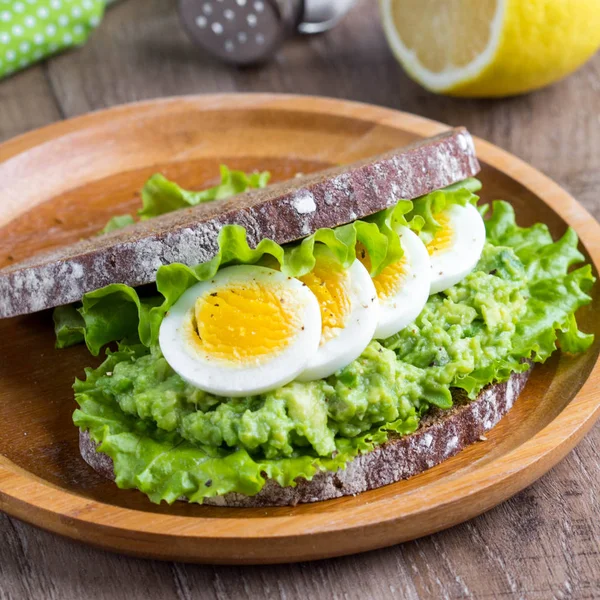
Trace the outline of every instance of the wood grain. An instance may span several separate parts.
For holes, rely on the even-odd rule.
[[[545,477],[504,504],[465,524],[418,541],[362,555],[307,564],[272,567],[206,567],[130,559],[94,550],[0,515],[0,598],[191,598],[201,594],[205,598],[293,597],[378,598],[595,598],[600,587],[600,462],[600,428],[595,427],[579,446]],[[5,139],[60,118],[124,102],[166,95],[222,91],[275,91],[320,94],[349,98],[399,108],[455,125],[466,125],[472,132],[507,149],[547,173],[577,197],[596,217],[600,216],[600,168],[600,57],[596,57],[577,73],[554,86],[528,96],[500,101],[462,101],[430,95],[405,77],[388,52],[372,2],[364,0],[337,29],[324,36],[291,42],[265,68],[236,71],[201,58],[181,34],[173,3],[160,0],[127,0],[109,11],[103,25],[83,49],[54,59],[45,65],[0,82],[0,137]]]

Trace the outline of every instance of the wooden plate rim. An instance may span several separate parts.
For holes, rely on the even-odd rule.
[[[381,517],[381,508],[393,509],[394,497],[381,498],[367,505],[350,506],[347,502],[342,509],[345,514],[352,513],[354,524],[350,528],[339,517],[325,526],[311,527],[312,514],[288,516],[263,516],[258,527],[254,519],[217,519],[219,525],[243,524],[243,527],[230,527],[228,531],[210,531],[215,519],[157,514],[148,520],[148,513],[96,501],[68,492],[29,473],[0,455],[0,508],[9,514],[25,519],[39,526],[80,540],[99,529],[128,535],[139,534],[146,538],[184,538],[198,541],[216,538],[242,541],[263,538],[260,531],[268,522],[277,523],[278,533],[270,533],[268,537],[317,536],[359,530],[370,526],[389,527],[403,520],[420,516],[444,505],[450,510],[468,496],[480,498],[481,504],[454,521],[450,518],[439,529],[475,516],[498,502],[486,505],[484,496],[491,489],[502,489],[499,496],[502,501],[535,480],[562,459],[589,430],[600,414],[600,394],[596,391],[600,380],[600,357],[583,386],[561,413],[542,430],[518,447],[469,473],[469,486],[460,492],[455,492],[467,475],[458,472],[428,485],[428,492],[434,500],[429,506],[406,511],[399,507],[386,518]],[[0,145],[0,159],[6,160],[44,142],[98,125],[107,118],[113,120],[127,117],[133,113],[172,110],[184,111],[188,108],[205,111],[230,109],[300,111],[357,118],[373,124],[396,127],[424,137],[439,133],[449,126],[415,115],[371,105],[335,99],[306,96],[259,94],[214,95],[168,98],[129,104],[84,115],[25,134]],[[591,257],[597,272],[600,265],[600,225],[573,197],[546,176],[518,158],[483,140],[474,138],[480,160],[504,173],[539,197],[568,224],[575,229]],[[169,552],[142,550],[141,554],[169,558]],[[519,471],[523,475],[517,486],[510,482]],[[133,542],[128,551],[139,554]],[[503,476],[497,477],[498,466],[503,467]],[[229,562],[223,558],[215,557],[216,562]],[[115,525],[126,519],[126,527]],[[344,554],[343,549],[327,555]],[[399,531],[396,542],[404,539]],[[547,189],[541,196],[536,189]]]

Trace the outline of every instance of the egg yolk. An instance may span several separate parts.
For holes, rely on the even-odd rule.
[[[266,284],[253,281],[246,284],[239,284],[219,289],[198,299],[194,308],[194,321],[191,325],[193,342],[202,350],[205,356],[228,361],[233,361],[237,364],[250,362],[259,363],[263,360],[279,353],[289,346],[302,326],[301,318],[294,309],[294,299],[290,292],[280,286]]]
[[[383,300],[397,294],[401,288],[407,273],[407,258],[405,254],[401,259],[387,266],[376,276],[372,278],[378,297]],[[362,243],[358,242],[356,246],[356,253],[358,259],[364,266],[370,273],[372,266],[368,252]]]
[[[380,299],[385,299],[393,296],[399,292],[406,277],[406,256],[403,256],[400,260],[385,267],[380,274],[373,278],[373,282],[376,288],[377,294]]]
[[[446,213],[441,212],[434,216],[435,218],[441,227],[440,227],[431,241],[427,245],[427,249],[430,256],[445,251],[451,246],[454,235],[453,229],[451,225],[450,218]]]
[[[319,256],[314,268],[310,273],[299,278],[302,282],[306,284],[316,297],[320,306],[322,325],[321,345],[338,334],[344,327],[351,310],[351,302],[348,290],[348,274],[338,262],[328,257]]]

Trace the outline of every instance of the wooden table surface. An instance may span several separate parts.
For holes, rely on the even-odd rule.
[[[393,60],[383,37],[374,0],[362,0],[343,24],[324,36],[290,41],[267,66],[239,71],[204,58],[190,43],[180,27],[173,0],[126,0],[109,10],[100,28],[82,50],[60,56],[0,83],[0,141],[55,121],[121,103],[157,97],[193,93],[267,91],[334,96],[392,107],[461,126],[517,155],[554,178],[600,218],[600,54],[570,78],[548,89],[524,97],[494,101],[469,101],[433,96],[409,80]],[[154,562],[115,555],[71,542],[0,514],[0,599],[157,598],[389,598],[600,598],[600,429],[597,425],[577,449],[542,479],[507,502],[466,524],[414,542],[357,556],[304,564],[256,567],[217,567]]]

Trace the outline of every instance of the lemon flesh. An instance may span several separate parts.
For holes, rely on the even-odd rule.
[[[513,95],[533,90],[558,80],[581,66],[600,46],[600,0],[444,0],[380,0],[384,29],[393,52],[411,77],[431,91],[466,97],[492,97]]]

